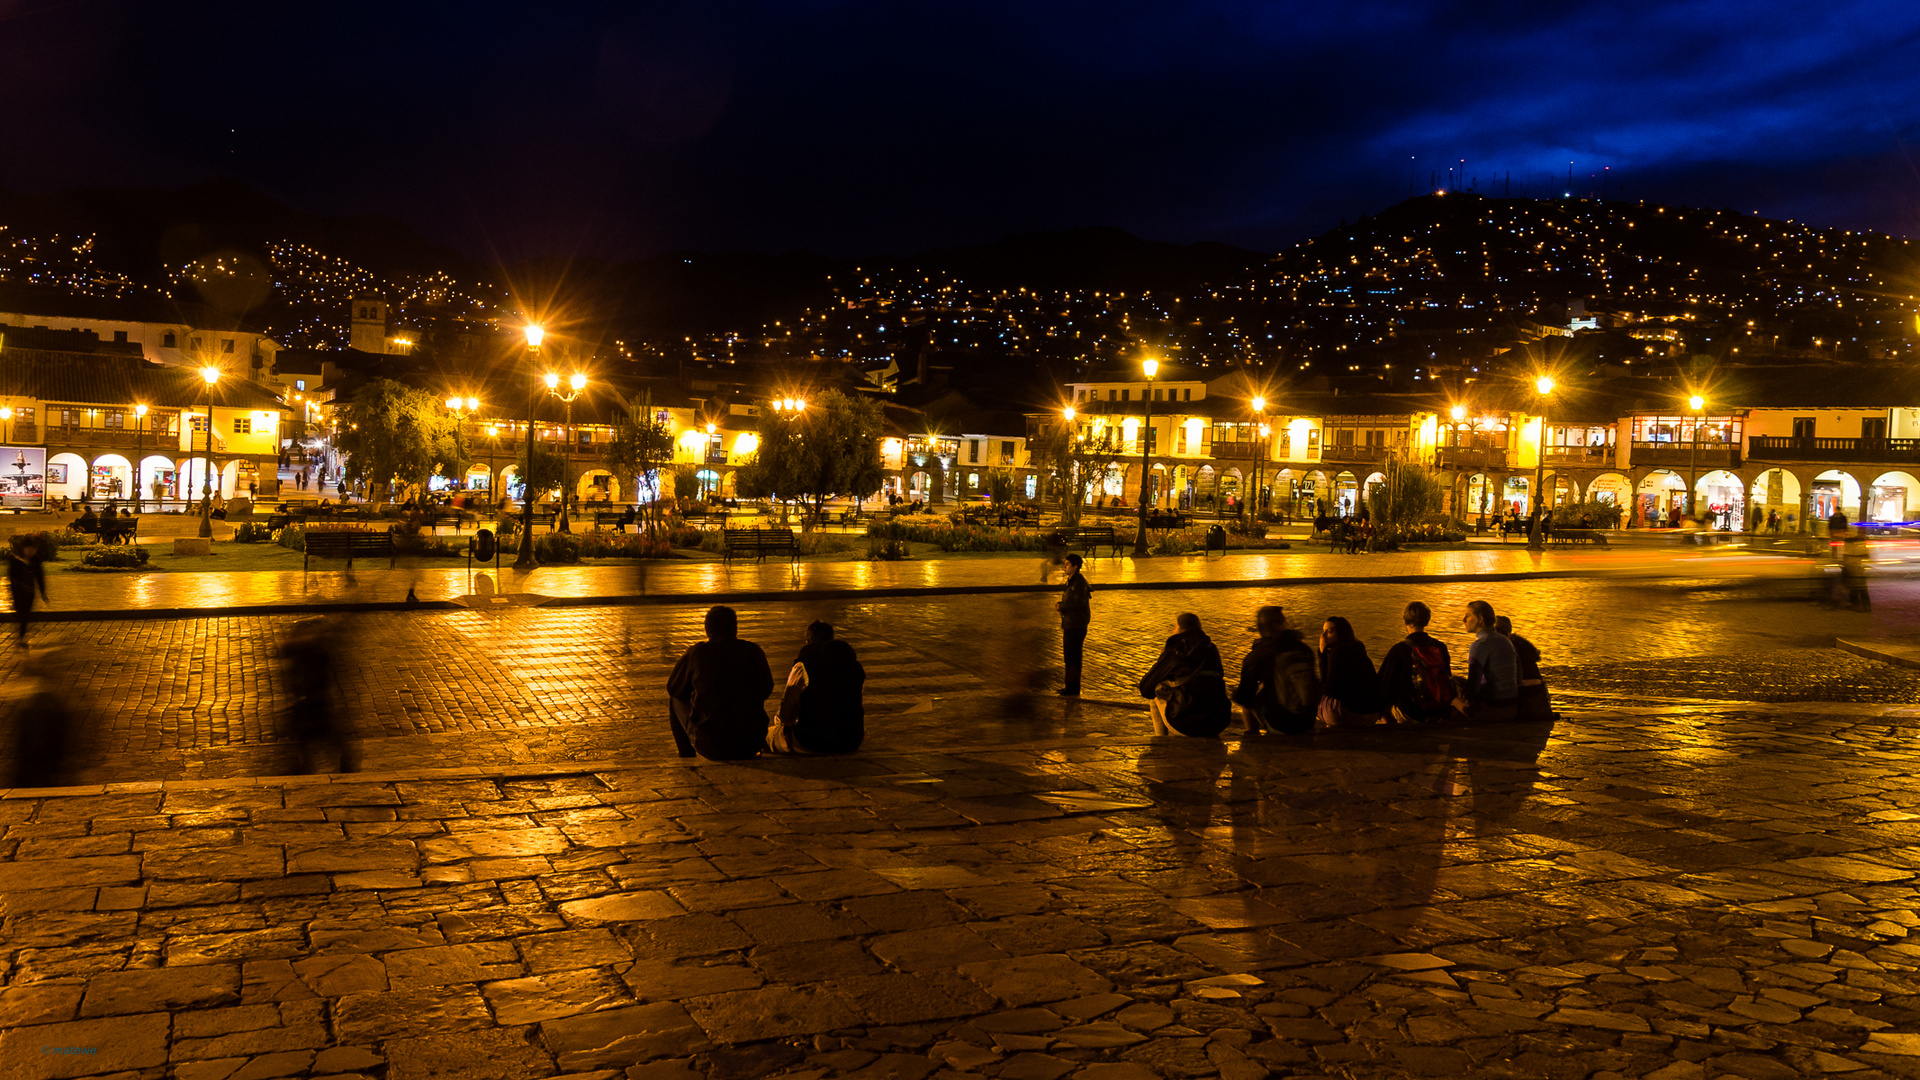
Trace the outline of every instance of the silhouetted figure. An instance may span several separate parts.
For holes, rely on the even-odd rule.
[[[671,730],[681,758],[699,756],[712,760],[738,760],[754,758],[764,746],[769,725],[764,704],[773,691],[773,678],[764,652],[758,645],[738,639],[737,613],[728,606],[711,607],[705,618],[706,641],[693,645],[679,660],[668,679]]]
[[[1245,731],[1251,735],[1267,729],[1287,734],[1312,733],[1321,692],[1315,654],[1299,632],[1289,627],[1280,606],[1262,606],[1255,616],[1259,637],[1242,662],[1238,685],[1232,695],[1233,702],[1241,706]]]
[[[1216,646],[1203,631],[1197,614],[1183,613],[1176,617],[1176,633],[1165,640],[1161,654],[1137,686],[1142,696],[1148,699],[1155,735],[1177,734],[1208,738],[1217,737],[1226,727],[1232,713],[1224,682],[1223,662]]]
[[[1056,603],[1062,626],[1064,662],[1064,685],[1058,694],[1073,697],[1080,696],[1084,642],[1090,625],[1090,585],[1081,573],[1084,558],[1071,552],[1065,558],[1067,573],[1061,600]]]
[[[59,786],[71,782],[69,763],[70,741],[76,724],[54,668],[52,657],[43,650],[25,659],[7,691],[7,742],[4,766],[0,768],[0,784],[9,787],[36,787]]]
[[[841,754],[857,750],[864,738],[864,709],[862,697],[865,673],[852,646],[836,638],[832,625],[818,619],[808,626],[806,642],[791,669],[777,722],[769,732],[768,744],[776,753]]]
[[[17,626],[17,646],[23,649],[28,647],[28,629],[36,593],[41,601],[47,600],[42,546],[38,537],[33,535],[16,535],[11,538],[8,560],[8,579],[9,591]]]
[[[333,749],[341,772],[359,771],[359,751],[336,704],[337,662],[331,627],[324,618],[309,618],[296,624],[282,648],[286,689],[289,700],[287,713],[290,732],[297,746],[299,770],[304,774],[318,771],[315,749],[323,744]]]

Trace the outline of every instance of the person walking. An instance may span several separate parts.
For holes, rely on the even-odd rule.
[[[1496,613],[1488,602],[1478,600],[1467,603],[1462,622],[1464,629],[1475,636],[1469,650],[1468,675],[1462,680],[1456,680],[1456,696],[1452,707],[1466,719],[1472,721],[1510,721],[1516,718],[1519,692],[1516,651],[1511,641],[1496,631]]]
[[[1082,574],[1083,558],[1077,552],[1065,555],[1067,574],[1061,598],[1055,605],[1061,619],[1063,642],[1064,670],[1063,688],[1058,692],[1060,696],[1076,697],[1080,695],[1084,644],[1090,624],[1090,608],[1091,586]]]
[[[1321,693],[1314,652],[1299,632],[1288,626],[1281,606],[1262,606],[1256,613],[1256,631],[1260,635],[1241,663],[1239,682],[1230,699],[1242,709],[1243,731],[1252,735],[1268,729],[1285,734],[1311,734]]]
[[[717,761],[751,759],[765,746],[769,725],[764,704],[773,691],[773,678],[764,652],[758,645],[739,639],[737,614],[731,607],[715,606],[707,612],[704,623],[707,639],[690,647],[670,673],[667,686],[671,732],[681,758],[698,756]]]
[[[1318,726],[1324,728],[1352,726],[1372,726],[1381,716],[1378,675],[1363,643],[1358,640],[1348,620],[1339,616],[1330,616],[1324,621],[1320,641],[1319,673],[1323,698],[1318,709]]]
[[[1161,654],[1137,685],[1141,695],[1149,700],[1154,734],[1215,738],[1225,729],[1231,716],[1231,705],[1226,694],[1223,665],[1218,649],[1203,631],[1198,615],[1184,612],[1176,617],[1176,633],[1165,641]]]
[[[1871,607],[1867,584],[1869,562],[1868,549],[1864,531],[1858,528],[1849,528],[1841,546],[1841,579],[1846,592],[1849,607],[1861,611],[1869,611]]]
[[[47,600],[42,546],[37,535],[24,534],[12,536],[8,561],[8,584],[13,609],[17,622],[17,648],[28,648],[28,629],[36,594],[42,602]]]
[[[1454,691],[1449,652],[1445,644],[1426,633],[1432,611],[1424,602],[1414,601],[1407,604],[1402,614],[1407,635],[1388,649],[1378,669],[1383,704],[1386,708],[1388,722],[1429,723],[1445,719],[1450,715]]]

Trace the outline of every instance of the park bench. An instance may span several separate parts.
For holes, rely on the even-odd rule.
[[[138,530],[139,518],[135,517],[124,518],[116,517],[109,518],[103,516],[98,523],[98,535],[102,543],[110,544],[117,543],[132,543],[136,541]]]
[[[792,561],[798,558],[794,532],[790,529],[752,528],[750,529],[723,530],[723,561],[729,562],[736,557],[754,556],[757,561],[763,561],[768,554],[787,554]]]
[[[1192,522],[1192,516],[1175,511],[1166,512],[1150,512],[1147,519],[1147,528],[1151,531],[1167,531],[1188,528]]]
[[[628,525],[636,523],[636,512],[632,510],[624,511],[596,511],[593,516],[593,524],[595,529],[606,528],[611,528],[616,531],[622,530]]]
[[[1566,544],[1570,545],[1587,544],[1607,546],[1608,542],[1604,533],[1600,530],[1573,528],[1569,529],[1556,529],[1550,535],[1549,540],[1556,545]]]
[[[277,533],[290,525],[293,521],[292,514],[285,512],[276,512],[268,515],[267,526],[269,533]]]
[[[1067,547],[1085,550],[1093,554],[1097,554],[1097,547],[1101,545],[1109,546],[1116,558],[1120,553],[1120,541],[1114,528],[1108,527],[1088,527],[1064,528],[1057,530],[1057,535],[1063,539]]]
[[[350,570],[356,555],[387,555],[391,569],[396,559],[392,531],[320,530],[306,532],[303,572],[307,569],[309,560],[315,556],[330,558],[345,557]]]

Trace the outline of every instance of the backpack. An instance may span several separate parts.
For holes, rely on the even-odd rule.
[[[1417,643],[1409,641],[1415,700],[1423,711],[1436,712],[1443,711],[1452,703],[1454,692],[1449,661],[1444,647],[1437,642]]]

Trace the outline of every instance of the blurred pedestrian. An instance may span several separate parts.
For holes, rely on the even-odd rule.
[[[1515,649],[1511,641],[1495,630],[1496,614],[1489,603],[1477,600],[1467,603],[1462,622],[1464,629],[1475,636],[1469,650],[1468,674],[1464,679],[1456,679],[1456,696],[1452,707],[1465,718],[1472,721],[1511,721],[1517,717],[1519,692]]]
[[[13,610],[17,623],[17,647],[24,649],[28,647],[28,628],[36,594],[42,602],[47,600],[42,541],[37,534],[18,534],[11,537],[8,561],[8,584]]]
[[[298,755],[297,769],[302,773],[318,772],[321,760],[316,751],[322,747],[332,750],[339,772],[358,772],[360,753],[351,733],[351,726],[340,713],[337,693],[338,665],[334,626],[325,618],[315,616],[296,623],[282,648],[288,702],[287,717]]]
[[[1262,606],[1256,614],[1256,630],[1260,636],[1242,662],[1238,684],[1231,699],[1242,708],[1243,730],[1250,735],[1268,728],[1285,734],[1311,733],[1321,692],[1314,653],[1298,631],[1289,627],[1280,606]]]
[[[7,680],[3,691],[6,719],[6,752],[0,763],[0,787],[45,787],[71,783],[70,747],[76,720],[67,698],[67,687],[55,661],[55,653],[43,650],[24,658],[15,677]]]
[[[1378,668],[1381,693],[1389,722],[1429,723],[1448,718],[1455,694],[1449,652],[1445,644],[1425,632],[1431,620],[1431,610],[1424,602],[1414,601],[1406,605],[1402,615],[1407,635],[1388,649]]]
[[[1317,727],[1371,726],[1377,723],[1383,710],[1379,700],[1378,675],[1363,643],[1358,640],[1348,620],[1339,616],[1330,616],[1324,621],[1320,641],[1319,672],[1322,694],[1317,713]]]
[[[1090,608],[1091,586],[1082,574],[1083,558],[1077,552],[1065,555],[1067,574],[1060,600],[1055,604],[1061,619],[1063,643],[1064,669],[1063,687],[1058,693],[1062,696],[1076,697],[1080,695],[1084,644],[1090,624]]]
[[[1869,564],[1869,554],[1864,529],[1850,528],[1842,541],[1840,562],[1842,584],[1847,594],[1847,604],[1855,610],[1868,611],[1871,607],[1867,584]]]
[[[865,672],[849,642],[836,638],[833,625],[817,619],[808,625],[805,642],[791,669],[777,717],[768,734],[768,748],[777,753],[842,754],[857,750],[864,739],[864,710],[862,696]]]
[[[1203,631],[1197,614],[1183,613],[1176,617],[1176,633],[1165,641],[1161,654],[1137,685],[1141,695],[1149,700],[1154,734],[1215,738],[1225,729],[1232,714],[1225,687],[1223,664],[1217,648]]]
[[[738,638],[737,614],[731,607],[715,606],[705,616],[706,641],[695,644],[678,660],[667,681],[671,730],[681,758],[699,756],[712,760],[741,760],[756,757],[765,744],[769,724],[764,704],[773,691],[773,678],[764,652],[758,645]]]

